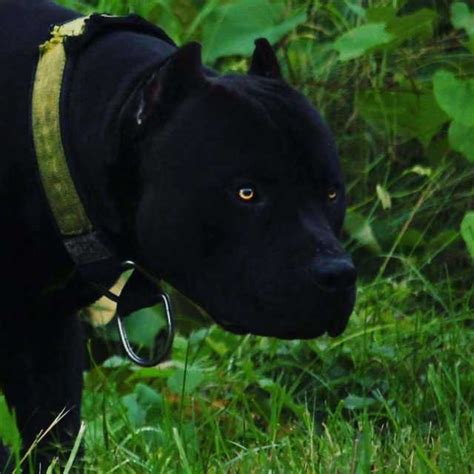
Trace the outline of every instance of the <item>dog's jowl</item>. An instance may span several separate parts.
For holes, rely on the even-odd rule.
[[[82,379],[83,341],[76,313],[102,296],[94,282],[109,288],[120,274],[113,261],[134,260],[156,278],[165,279],[207,311],[215,321],[229,331],[285,338],[312,338],[323,334],[338,335],[344,330],[355,300],[355,268],[338,240],[345,214],[345,191],[333,136],[312,105],[282,79],[275,55],[267,40],[258,39],[248,75],[219,75],[202,66],[198,43],[177,47],[162,30],[134,16],[125,18],[95,15],[86,18],[46,0],[5,0],[0,3],[0,214],[2,222],[2,244],[0,248],[0,380],[8,403],[15,410],[25,450],[64,408],[70,411],[42,443],[39,462],[56,452],[49,448],[53,440],[67,448],[79,430]]]

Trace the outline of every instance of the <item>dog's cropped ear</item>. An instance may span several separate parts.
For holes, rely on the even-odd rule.
[[[191,42],[180,48],[170,57],[162,68],[150,77],[139,92],[138,108],[135,117],[137,126],[142,126],[155,112],[166,111],[201,87],[207,82],[203,71],[201,57],[201,45],[195,42]]]
[[[256,75],[274,79],[281,79],[281,72],[275,52],[268,40],[264,38],[260,38],[255,41],[255,49],[253,54],[249,71],[249,75]]]

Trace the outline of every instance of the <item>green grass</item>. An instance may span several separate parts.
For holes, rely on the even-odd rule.
[[[399,280],[387,279],[361,286],[357,308],[347,331],[336,340],[325,337],[316,340],[284,342],[267,338],[232,336],[215,327],[200,330],[176,339],[173,359],[162,368],[138,369],[117,359],[87,373],[84,401],[86,463],[91,472],[153,473],[158,472],[278,472],[359,473],[372,472],[469,473],[474,469],[474,368],[471,302],[473,291],[454,302],[444,300],[445,295],[433,292],[426,282],[414,274]]]
[[[138,369],[118,357],[87,372],[83,406],[85,461],[88,472],[149,473],[171,472],[394,473],[474,473],[474,288],[474,268],[458,232],[464,212],[474,207],[474,167],[449,145],[446,123],[427,145],[411,135],[409,118],[417,118],[416,110],[398,116],[399,110],[378,99],[364,108],[357,98],[361,92],[374,91],[379,95],[400,91],[417,95],[419,91],[432,91],[431,75],[438,69],[451,68],[463,78],[473,78],[474,57],[460,46],[465,34],[449,25],[449,2],[373,0],[369,2],[311,1],[307,22],[278,43],[278,52],[285,76],[317,105],[336,133],[349,191],[350,204],[346,238],[362,276],[355,313],[345,333],[340,338],[284,342],[266,338],[232,336],[213,326],[176,337],[172,361],[157,369]],[[387,50],[367,53],[352,61],[340,62],[330,45],[348,30],[365,22],[360,6],[367,3],[373,7],[406,6],[401,16],[423,7],[438,9],[434,29]],[[133,10],[160,24],[180,43],[193,39],[205,41],[206,15],[220,3],[189,0],[62,0],[63,4],[89,12],[93,10],[122,14]],[[210,65],[222,70],[246,71],[248,58],[236,57],[222,58]],[[391,197],[391,206],[384,208],[376,185]],[[290,11],[308,2],[295,0],[286,2]]]

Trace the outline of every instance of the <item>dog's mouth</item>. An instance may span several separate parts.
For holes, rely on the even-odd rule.
[[[288,340],[305,339],[313,339],[321,336],[326,333],[333,338],[340,336],[346,328],[355,303],[355,289],[348,295],[342,295],[329,301],[326,311],[321,312],[320,308],[316,308],[311,312],[301,314],[297,311],[285,311],[273,312],[267,311],[263,308],[253,309],[247,315],[244,310],[235,316],[224,313],[216,314],[210,313],[215,321],[226,331],[239,335],[250,334]],[[293,313],[293,317],[288,317],[289,313]]]
[[[330,320],[329,326],[327,330],[328,335],[332,337],[336,337],[342,334],[347,326],[349,318],[349,317],[345,318],[335,319],[331,321]]]
[[[250,333],[252,333],[252,331],[245,328],[243,326],[232,323],[226,320],[219,320],[217,321],[216,321],[221,327],[227,331],[235,334],[242,335]]]
[[[301,328],[290,328],[286,330],[272,330],[270,324],[268,331],[260,328],[251,328],[225,320],[217,320],[218,324],[225,330],[234,334],[240,335],[251,334],[262,336],[273,337],[290,340],[297,339],[310,339],[318,337],[326,333],[331,337],[337,337],[343,333],[348,323],[348,317],[346,318],[334,319],[325,327],[315,329],[311,328],[299,329]]]

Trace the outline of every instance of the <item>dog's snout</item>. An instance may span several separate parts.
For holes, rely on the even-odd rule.
[[[326,291],[335,291],[348,289],[354,286],[357,277],[357,273],[355,267],[350,258],[346,257],[337,257],[329,258],[328,257],[318,259],[315,265],[314,271],[315,281],[320,288]]]

